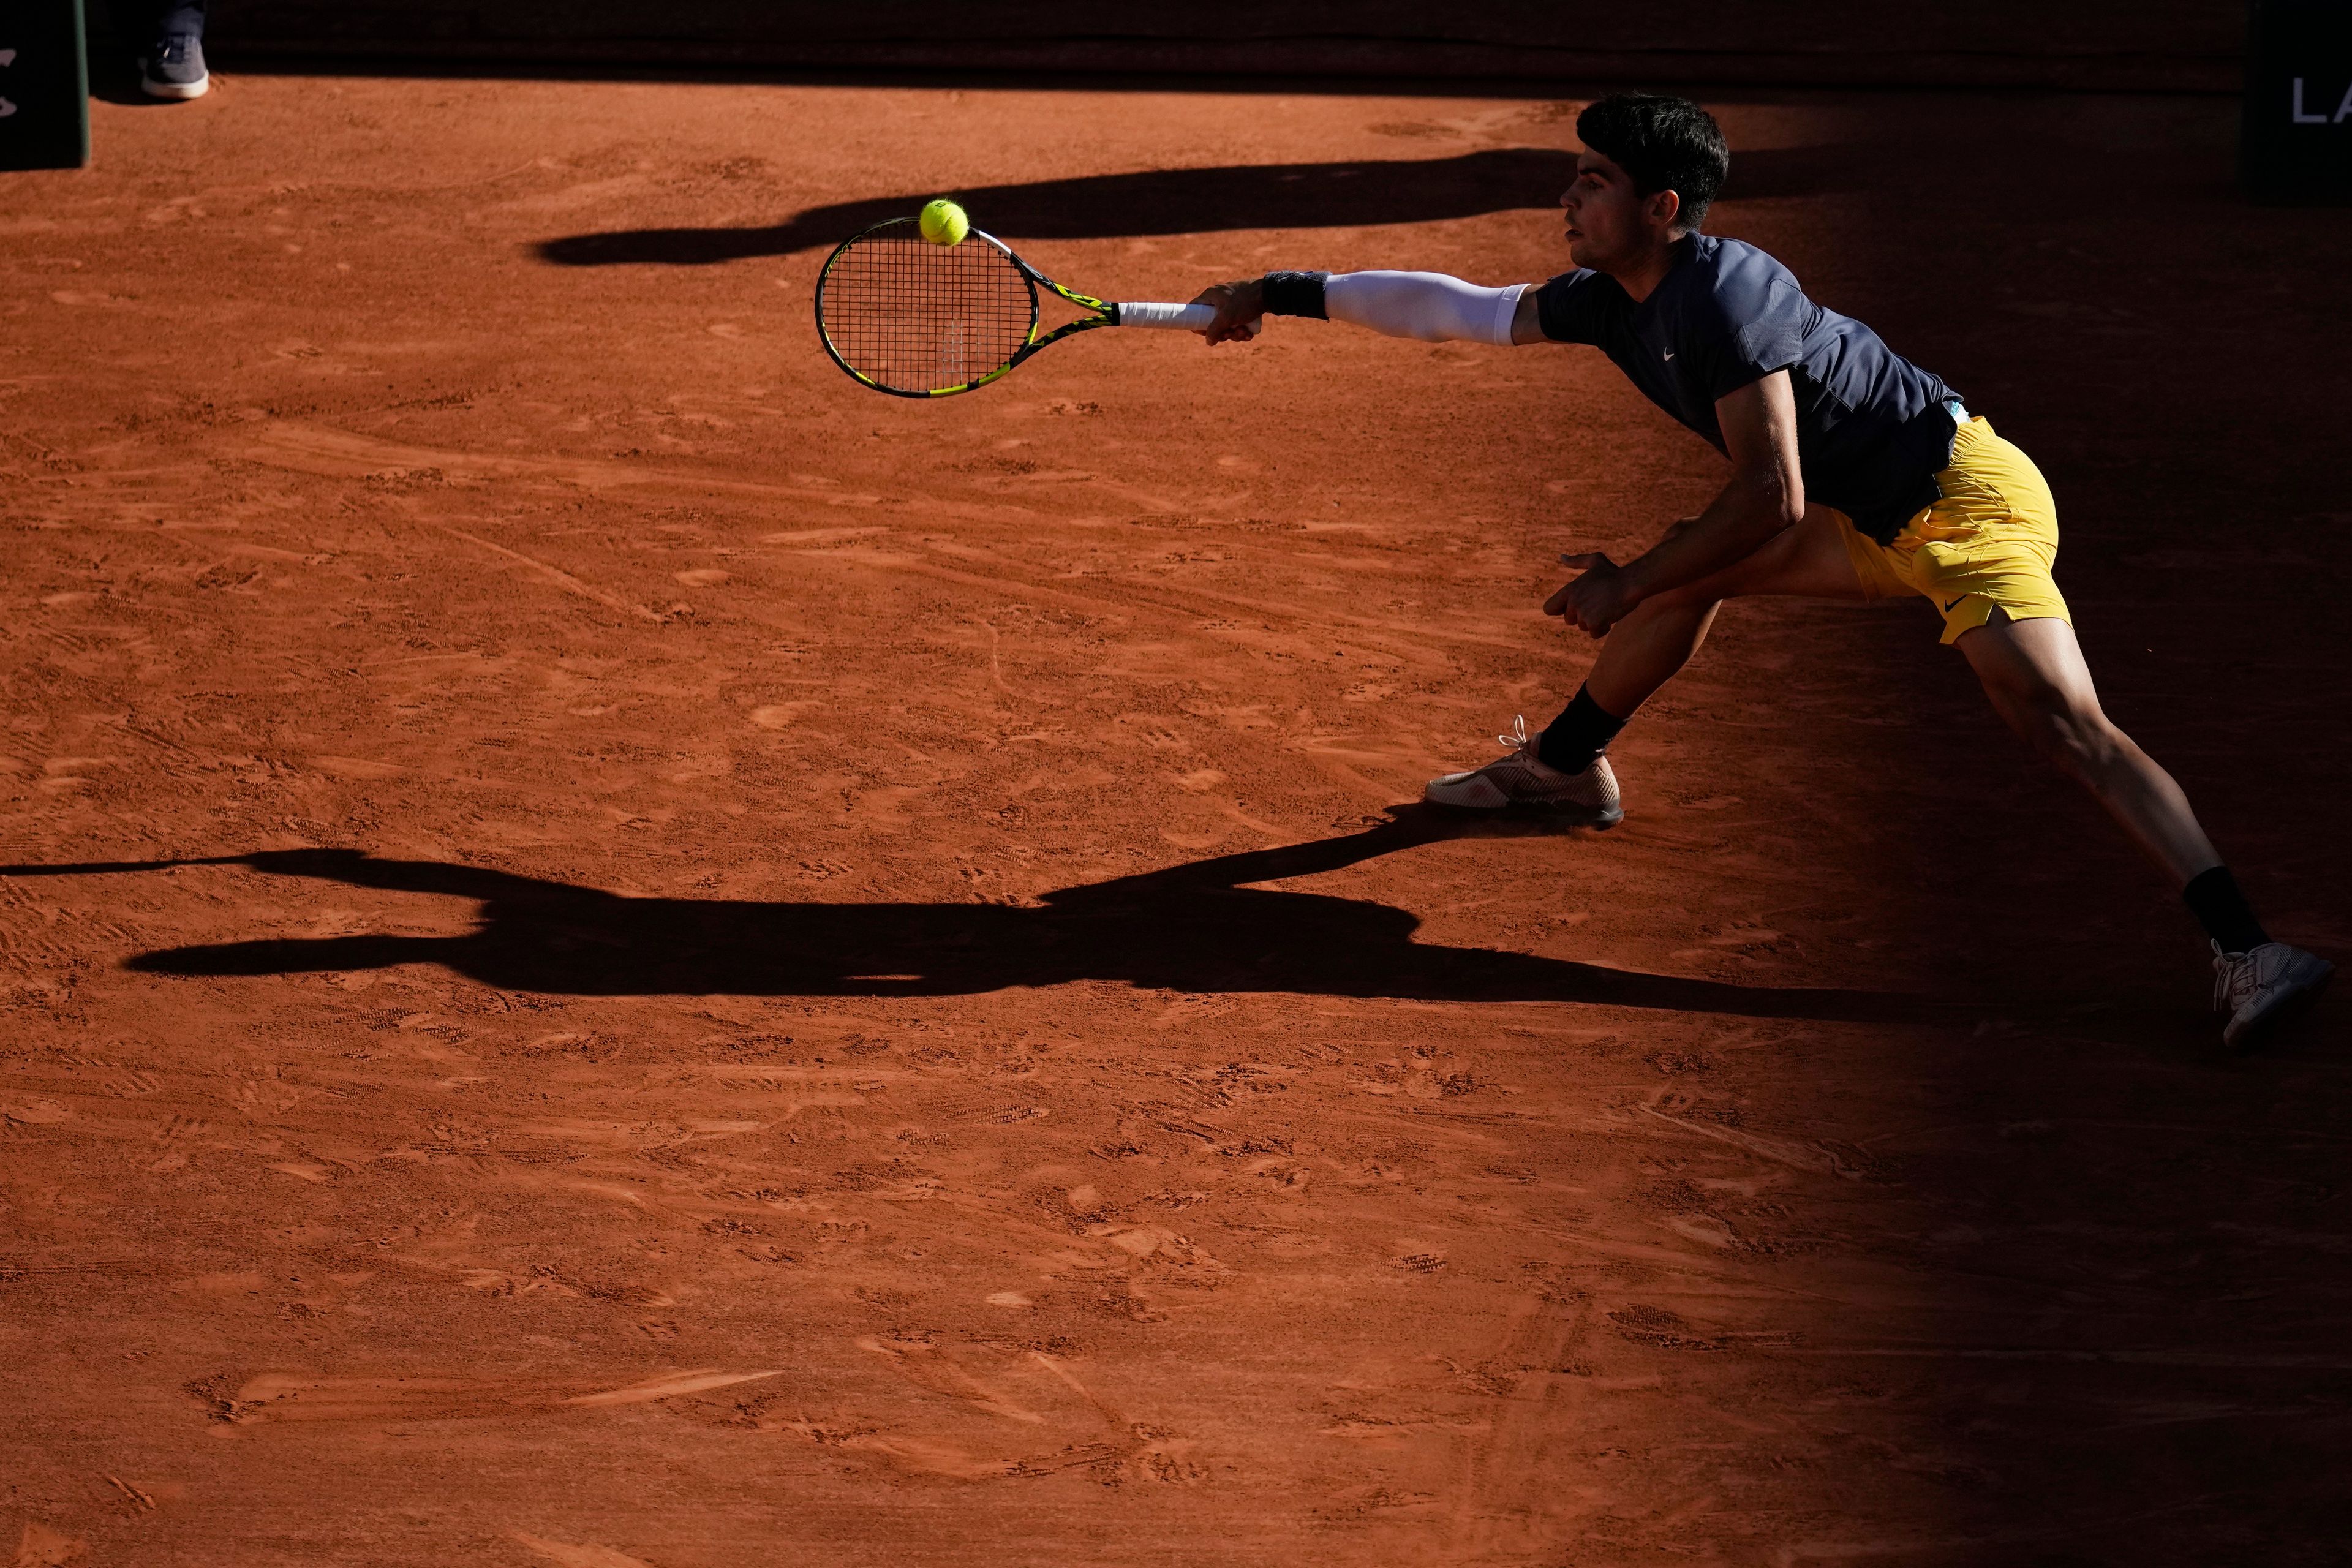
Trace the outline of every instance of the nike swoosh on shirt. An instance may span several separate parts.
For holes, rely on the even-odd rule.
[[[1668,352],[1664,354],[1664,360],[1669,362],[1676,356],[1674,352]]]
[[[1948,614],[1967,597],[1964,594],[1941,606],[1943,613]]]

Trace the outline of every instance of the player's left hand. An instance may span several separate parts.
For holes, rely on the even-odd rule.
[[[1545,614],[1562,616],[1569,624],[1581,627],[1596,639],[1602,637],[1634,607],[1636,598],[1625,573],[1603,552],[1562,553],[1560,563],[1580,570],[1581,574],[1554,593],[1544,604]]]

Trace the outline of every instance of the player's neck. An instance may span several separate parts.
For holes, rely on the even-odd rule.
[[[1663,282],[1679,258],[1685,235],[1675,234],[1661,237],[1658,243],[1622,262],[1604,268],[1620,285],[1635,303],[1642,303]]]

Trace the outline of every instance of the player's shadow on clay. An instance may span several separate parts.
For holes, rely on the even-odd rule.
[[[1636,972],[1519,952],[1419,942],[1412,913],[1370,900],[1251,886],[1334,870],[1396,851],[1461,837],[1545,833],[1543,825],[1464,821],[1413,805],[1355,834],[1272,849],[1240,853],[1052,892],[1033,908],[970,903],[778,902],[621,896],[595,889],[456,863],[379,858],[353,849],[300,849],[195,860],[0,867],[0,876],[76,875],[223,864],[366,888],[467,898],[479,904],[476,929],[460,936],[354,935],[268,939],[157,951],[130,959],[128,968],[147,973],[219,976],[372,970],[404,963],[437,963],[501,990],[581,994],[950,995],[1100,980],[1197,994],[1272,992],[1439,1001],[1559,1002],[1753,1016],[1885,1022],[1961,1022],[1962,1009],[1926,999],[1849,990],[1762,987]]]
[[[1575,174],[1574,154],[1558,150],[1518,148],[1483,151],[1439,160],[1385,160],[1144,171],[952,191],[908,192],[808,209],[775,225],[637,229],[572,236],[543,242],[536,248],[546,261],[572,266],[634,264],[702,265],[828,247],[884,219],[910,216],[932,196],[951,195],[964,205],[977,226],[1005,239],[1051,239],[1167,235],[1243,229],[1352,226],[1424,222],[1551,206]],[[1818,194],[1839,186],[1862,162],[1845,148],[1811,147],[1738,153],[1725,200]]]

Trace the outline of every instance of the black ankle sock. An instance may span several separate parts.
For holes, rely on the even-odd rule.
[[[2218,865],[2193,878],[2183,889],[2183,898],[2205,931],[2227,953],[2243,953],[2272,941],[2258,921],[2228,868]]]
[[[1560,773],[1578,773],[1588,768],[1623,728],[1626,721],[1611,715],[1591,699],[1587,689],[1580,687],[1574,698],[1537,740],[1537,758]]]

